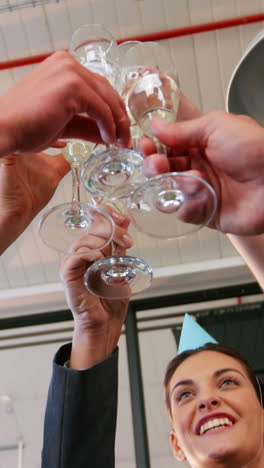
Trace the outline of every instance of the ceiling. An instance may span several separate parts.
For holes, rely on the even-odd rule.
[[[250,2],[239,0],[155,0],[155,9],[152,0],[68,0],[41,5],[0,14],[0,61],[8,60],[51,52],[60,48],[67,48],[72,33],[77,27],[85,22],[103,23],[118,39],[191,25],[263,12],[263,1],[257,0]],[[172,283],[169,288],[173,292],[180,288],[197,287],[192,277],[195,272],[199,272],[199,288],[220,283],[236,281],[234,269],[237,270],[237,280],[251,281],[251,277],[247,269],[230,244],[226,237],[210,230],[203,229],[199,233],[181,241],[161,242],[136,234],[133,252],[148,261],[154,269],[154,282],[152,288],[146,294],[158,294],[168,292],[168,282]],[[214,109],[224,108],[227,84],[235,65],[248,43],[263,26],[260,22],[240,27],[236,27],[162,41],[169,50],[179,75],[181,88],[201,110],[207,111]],[[0,310],[4,313],[19,313],[25,307],[32,312],[58,309],[66,307],[59,279],[59,271],[60,259],[57,253],[47,248],[41,241],[38,235],[38,217],[16,243],[10,247],[0,259]],[[1,71],[0,92],[2,93],[32,67],[28,66]],[[70,179],[68,175],[61,184],[51,202],[50,206],[70,200]],[[222,274],[230,268],[230,274]]]

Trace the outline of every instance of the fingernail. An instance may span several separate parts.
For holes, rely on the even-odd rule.
[[[158,117],[157,117],[153,119],[150,124],[151,130],[158,130],[162,129],[168,125],[168,121],[167,123],[165,120]]]
[[[152,162],[152,158],[148,158],[143,161],[143,172],[146,177],[152,177],[158,174],[158,172],[155,164],[153,160]]]
[[[114,211],[111,214],[112,217],[115,221],[120,222],[124,221],[125,217],[126,216],[121,213],[118,213]]]
[[[111,135],[103,129],[101,128],[100,127],[100,131],[101,137],[102,139],[105,144],[114,144],[116,139],[114,136],[115,135]]]
[[[119,147],[132,148],[132,144],[130,139],[120,138],[118,138],[116,142],[116,145]]]
[[[58,140],[56,143],[56,147],[59,148],[64,148],[67,144],[67,142],[66,141]]]
[[[116,142],[116,144],[119,148],[120,147],[124,146],[124,142],[122,138],[118,138]]]
[[[123,238],[122,238],[126,247],[131,247],[133,245],[133,241],[132,237],[128,234],[127,233],[123,235]]]

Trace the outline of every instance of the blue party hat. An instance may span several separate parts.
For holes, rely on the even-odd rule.
[[[217,343],[217,341],[206,332],[196,321],[191,318],[189,314],[185,314],[181,333],[180,340],[178,348],[178,354],[179,354],[187,350],[192,350],[204,345],[207,343]]]

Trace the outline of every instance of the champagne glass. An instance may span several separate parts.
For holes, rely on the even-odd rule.
[[[143,156],[138,151],[111,146],[106,149],[101,146],[97,147],[89,159],[84,165],[82,171],[81,176],[83,184],[88,191],[95,197],[107,197],[108,199],[131,196],[137,184],[143,182],[145,178],[142,171]],[[116,47],[112,47],[109,53],[110,60],[118,67],[122,58],[127,52],[132,47],[139,42],[133,41],[127,41]],[[134,131],[132,137],[133,147],[138,148],[138,132]]]
[[[133,88],[140,77],[144,77],[149,74],[158,73],[162,71],[164,79],[168,81],[171,79],[171,84],[175,85],[175,96],[179,101],[180,97],[180,94],[178,86],[178,76],[170,56],[167,50],[157,42],[148,41],[135,44],[127,49],[126,54],[123,54],[120,61],[121,71],[122,94],[131,122],[133,122],[133,129],[136,128],[136,135],[138,136],[136,149],[139,149],[139,141],[145,130],[142,125],[140,126],[135,118],[134,111],[130,108],[132,104],[127,102],[131,94],[131,88]],[[165,146],[160,144],[156,139],[155,141],[158,150],[164,152],[165,152]],[[134,98],[133,102],[134,106],[139,104]]]
[[[71,163],[72,185],[72,199],[71,203],[64,203],[56,206],[45,212],[40,221],[39,226],[39,233],[44,243],[48,246],[62,253],[68,253],[73,243],[81,237],[88,234],[96,236],[100,242],[98,242],[97,248],[101,249],[108,244],[112,240],[114,232],[114,223],[110,215],[102,209],[92,204],[85,202],[81,202],[80,195],[80,170],[84,159],[88,157],[91,151],[91,144],[77,140],[70,140],[64,152],[65,157]]]
[[[184,238],[199,231],[203,227],[209,225],[215,214],[217,205],[216,197],[214,189],[206,181],[199,177],[185,172],[171,172],[150,178],[148,181],[137,188],[131,197],[128,209],[128,213],[137,229],[151,237],[168,240],[178,238]]]
[[[138,168],[142,165],[143,157],[133,150],[117,148],[113,147],[106,149],[99,145],[84,166],[81,173],[82,181],[86,189],[94,196],[101,197],[108,193],[121,189],[126,193],[130,194],[133,189],[135,180],[141,173]],[[119,59],[126,49],[131,47],[124,44],[117,46],[114,38],[110,32],[101,25],[94,25],[88,24],[82,26],[73,33],[69,49],[70,51],[82,65],[91,70],[105,76],[113,86],[118,88],[117,79],[119,75],[118,71],[119,67]],[[141,176],[139,181],[143,181],[143,176]]]
[[[133,117],[142,130],[144,134],[152,138],[153,136],[150,126],[152,119],[156,117],[162,118],[168,122],[173,122],[176,120],[178,108],[180,100],[180,92],[177,81],[176,79],[168,74],[161,73],[156,69],[152,68],[151,71],[137,79],[134,84],[130,89],[126,97],[126,104]]]
[[[132,220],[139,230],[153,237],[164,239],[183,238],[199,230],[204,226],[209,225],[216,211],[217,201],[214,189],[204,180],[189,173],[172,172],[151,178],[135,191],[132,197],[129,212]],[[146,135],[154,139],[150,125],[153,118],[158,117],[170,122],[176,121],[180,97],[180,93],[177,81],[170,75],[153,69],[149,73],[138,78],[127,95],[127,106],[138,124]]]
[[[112,243],[112,255],[94,263],[88,268],[84,276],[84,282],[88,290],[98,297],[114,299],[130,298],[129,297],[139,293],[149,287],[153,278],[153,272],[150,266],[143,260],[135,256],[123,255],[119,255],[119,249],[113,241]],[[127,198],[122,199],[107,201],[107,204],[112,207],[115,211],[123,212],[127,212]]]
[[[69,52],[75,57],[78,62],[91,71],[99,74],[107,78],[114,87],[116,86],[118,75],[118,68],[110,57],[109,53],[111,49],[116,47],[117,45],[116,41],[111,32],[102,25],[100,24],[84,24],[75,31],[72,36],[69,47]]]
[[[103,151],[100,145],[92,154],[83,167],[81,174],[82,183],[88,192],[94,197],[100,197],[110,199],[114,199],[128,197],[133,193],[138,185],[146,180],[142,170],[143,161],[144,159],[142,155],[133,150],[116,148],[110,148]]]
[[[128,298],[148,288],[152,282],[153,274],[151,267],[145,262],[139,258],[130,256],[120,255],[114,255],[93,263],[87,270],[84,276],[84,283],[88,290],[95,295],[102,298],[117,299]]]
[[[142,171],[138,171],[142,166],[143,157],[132,150],[116,148],[109,148],[102,152],[100,146],[84,165],[81,175],[84,186],[94,197],[111,197],[113,192],[120,191],[113,197],[120,196],[128,197],[134,189],[135,180],[142,179]],[[124,297],[129,297],[140,292],[149,286],[152,280],[152,270],[144,261],[136,257],[118,255],[118,251],[114,251],[114,255],[99,261],[90,266],[85,274],[84,281],[87,288],[95,295],[105,298],[118,299]],[[82,64],[93,71],[101,70],[101,72],[110,82],[113,86],[117,88],[118,64],[107,54],[111,47],[106,51],[102,51],[102,48],[96,47],[96,59],[92,65],[96,62],[96,68],[91,69],[91,56],[87,61],[87,52],[85,60],[82,59]],[[79,42],[87,44],[87,39],[84,34]],[[88,34],[90,28],[85,28]],[[71,42],[74,43],[75,36]]]
[[[127,88],[131,87],[139,77],[146,74],[152,70],[160,71],[164,74],[169,74],[176,77],[177,73],[167,49],[158,43],[151,41],[144,42],[139,42],[130,46],[126,51],[126,53],[122,55],[120,60],[121,78],[122,86]]]

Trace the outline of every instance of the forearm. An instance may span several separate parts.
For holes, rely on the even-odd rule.
[[[264,290],[264,234],[254,236],[242,236],[228,235],[228,237],[236,249],[243,258],[252,272],[262,289]]]
[[[11,244],[16,241],[17,238],[23,233],[27,226],[23,225],[25,224],[21,225],[20,226],[19,219],[17,224],[15,218],[12,219],[9,218],[5,219],[1,219],[0,226],[0,257]]]
[[[42,468],[85,468],[95,466],[114,468],[114,450],[117,412],[117,387],[118,349],[107,359],[87,370],[75,370],[64,367],[64,363],[69,359],[71,349],[70,345],[64,345],[56,354],[50,386],[45,417],[43,450],[42,455]]]
[[[3,99],[4,98],[0,97],[0,158],[2,157],[16,152],[17,149],[13,131],[15,115],[10,112],[11,116],[5,109],[5,105],[3,103]]]

